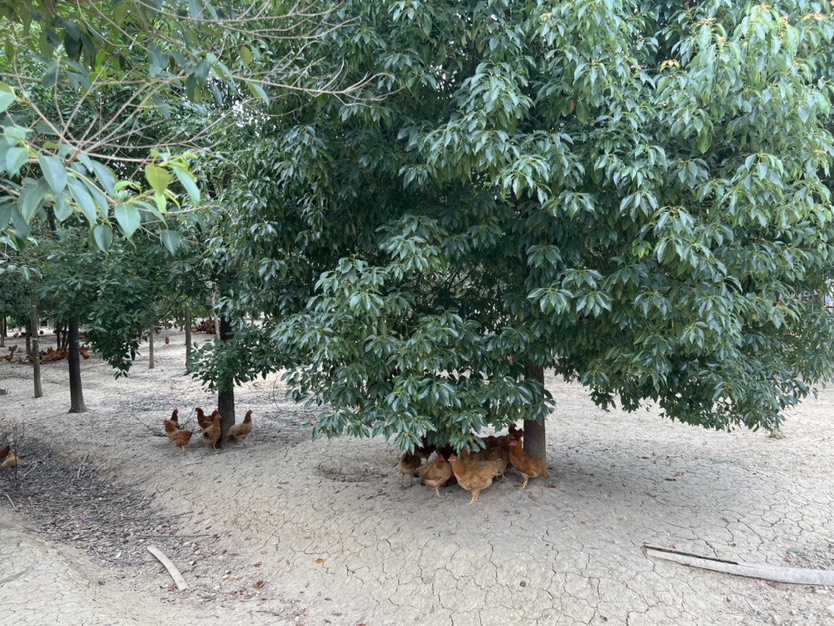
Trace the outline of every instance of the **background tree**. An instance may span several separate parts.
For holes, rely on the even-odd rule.
[[[28,301],[25,286],[24,276],[18,270],[17,266],[13,264],[0,274],[0,319],[0,347],[5,346],[4,340],[10,328],[15,328],[25,324],[28,313]]]
[[[316,432],[364,436],[382,434],[408,449],[425,433],[459,447],[474,443],[472,432],[522,419],[542,421],[553,405],[534,372],[546,367],[584,384],[597,404],[635,410],[644,399],[656,401],[670,418],[714,428],[777,426],[783,410],[807,396],[813,384],[831,375],[832,318],[819,304],[831,278],[831,203],[825,180],[833,151],[829,125],[831,85],[818,71],[829,57],[833,22],[828,5],[798,0],[773,6],[715,1],[693,3],[605,2],[422,2],[406,0],[386,4],[346,2],[339,5],[338,19],[351,25],[325,36],[328,57],[350,59],[355,76],[378,75],[365,92],[394,94],[358,107],[328,97],[270,110],[281,120],[253,132],[260,139],[244,168],[250,179],[238,191],[240,214],[225,241],[234,240],[236,263],[259,271],[231,307],[262,309],[296,397],[326,407],[315,423]],[[279,365],[267,357],[239,370],[245,377]],[[543,453],[542,429],[527,443]]]
[[[201,198],[189,161],[199,153],[207,155],[228,129],[250,115],[250,108],[282,93],[335,94],[348,98],[356,86],[342,82],[340,72],[322,74],[317,62],[297,57],[315,43],[311,35],[338,27],[329,14],[305,3],[176,0],[58,3],[29,0],[1,0],[0,29],[7,44],[0,65],[0,115],[4,116],[0,156],[0,230],[13,245],[23,245],[34,218],[45,208],[60,222],[77,212],[89,221],[91,238],[100,249],[107,250],[117,230],[129,238],[138,228],[153,232],[173,251],[180,239],[168,225],[169,210],[180,210],[179,194],[186,194],[195,205]]]

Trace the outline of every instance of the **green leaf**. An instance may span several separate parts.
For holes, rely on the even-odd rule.
[[[71,176],[67,183],[72,197],[78,206],[82,213],[88,220],[91,226],[94,226],[97,220],[97,211],[95,203],[85,184],[81,181]]]
[[[156,76],[160,73],[168,70],[170,61],[169,56],[163,52],[157,43],[151,43],[148,47],[148,52],[150,59],[150,73],[152,77]]]
[[[95,244],[103,251],[106,251],[111,247],[113,236],[112,228],[107,224],[97,224],[93,229],[92,233]]]
[[[55,205],[53,211],[57,220],[62,222],[69,218],[73,213],[73,206],[66,201],[63,195],[60,196],[56,197]]]
[[[0,82],[0,113],[6,111],[11,104],[16,100],[14,90],[10,87],[4,83]]]
[[[24,238],[29,236],[31,229],[29,225],[23,217],[16,206],[12,211],[11,219],[18,236]]]
[[[10,200],[0,204],[0,232],[11,222],[12,212],[14,208],[14,204]]]
[[[6,170],[10,176],[15,177],[21,168],[29,159],[29,151],[25,148],[15,147],[9,149],[6,154]]]
[[[35,214],[42,206],[47,193],[49,193],[49,185],[45,179],[41,178],[34,184],[27,185],[21,193],[18,202],[18,209],[21,215],[28,225],[31,221]]]
[[[191,16],[195,19],[201,20],[203,17],[203,6],[200,0],[189,0],[189,9]]]
[[[172,163],[172,169],[194,204],[198,204],[201,198],[200,191],[195,182],[193,176],[190,172],[178,165]]]
[[[97,178],[105,192],[111,195],[114,195],[114,187],[116,180],[112,171],[108,166],[96,161],[92,161],[92,168]]]
[[[247,86],[250,92],[253,96],[258,97],[262,100],[264,104],[269,104],[269,99],[264,89],[259,84],[251,82],[247,82]]]
[[[31,131],[30,129],[20,126],[15,125],[13,126],[5,126],[3,129],[3,134],[7,137],[12,137],[18,139],[22,141],[26,141],[27,136]]]
[[[145,176],[155,193],[160,194],[164,193],[167,189],[171,179],[169,171],[164,168],[151,164],[150,164],[145,167]]]
[[[697,141],[698,148],[701,154],[705,154],[710,148],[712,144],[712,137],[709,131],[705,126],[698,132]]]
[[[161,240],[170,253],[174,254],[182,242],[182,238],[179,232],[171,230],[162,230],[160,233]]]
[[[129,7],[127,0],[116,1],[114,8],[114,18],[115,22],[119,25],[123,24],[127,15]]]
[[[240,49],[240,56],[245,66],[250,67],[253,60],[253,56],[250,48],[246,46],[242,46]]]
[[[77,24],[68,20],[65,24],[65,30],[63,42],[64,48],[67,55],[70,59],[77,60],[80,54],[82,46],[81,41],[80,30]]]
[[[205,86],[207,83],[209,73],[211,68],[211,64],[205,59],[199,62],[196,67],[194,71],[194,75],[197,81],[201,86]]]
[[[158,210],[161,214],[167,212],[167,198],[165,194],[155,193],[154,198]]]
[[[62,195],[67,185],[67,173],[63,161],[57,157],[47,156],[42,154],[38,154],[38,158],[43,174],[47,181],[55,196]]]
[[[138,209],[135,205],[129,204],[121,203],[115,206],[114,213],[115,217],[125,236],[129,239],[139,227],[141,223],[141,217]]]

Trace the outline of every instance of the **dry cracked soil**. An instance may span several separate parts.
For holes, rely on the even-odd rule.
[[[161,422],[178,406],[181,421],[196,427],[193,407],[214,408],[213,398],[184,373],[183,334],[169,331],[171,344],[157,343],[155,370],[140,356],[129,378],[116,380],[108,366],[95,357],[81,364],[88,413],[70,415],[66,361],[43,365],[44,398],[33,399],[30,365],[0,362],[0,438],[14,441],[22,464],[0,475],[0,624],[126,624],[485,625],[817,625],[834,624],[834,588],[791,585],[700,570],[645,556],[644,545],[751,563],[834,570],[834,390],[826,389],[791,412],[779,438],[746,430],[715,432],[668,422],[653,408],[632,414],[595,408],[582,387],[547,376],[558,407],[547,423],[550,484],[535,478],[527,491],[518,491],[519,474],[496,480],[473,507],[460,487],[447,488],[439,500],[431,488],[400,485],[397,450],[384,440],[311,440],[306,424],[314,414],[288,401],[278,375],[236,389],[237,412],[252,408],[256,427],[248,445],[231,444],[216,454],[194,439],[187,454],[179,455],[164,435]],[[165,569],[146,549],[156,545],[181,571],[189,587],[179,591]]]

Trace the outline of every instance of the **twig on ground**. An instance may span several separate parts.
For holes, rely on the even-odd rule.
[[[154,556],[165,566],[180,591],[188,589],[188,585],[180,572],[174,564],[159,549],[154,546],[148,545],[147,550]]]
[[[137,417],[134,416],[135,421],[136,421],[147,429],[155,436],[160,437],[165,435],[163,434],[162,434],[157,430],[145,423]]]
[[[79,466],[78,471],[76,477],[76,479],[80,479],[80,476],[85,463],[89,455],[90,454],[85,454]]]
[[[40,464],[44,464],[46,462],[42,459],[38,459],[29,465],[29,466],[26,471],[21,474],[21,478],[24,478],[33,470]]]
[[[701,556],[673,550],[645,545],[642,549],[647,556],[663,559],[698,568],[775,582],[781,582],[790,584],[821,585],[827,586],[834,585],[834,571],[802,568],[784,567],[730,561],[707,556]]]
[[[14,511],[17,511],[17,508],[11,498],[8,494],[4,493],[4,494],[7,498],[9,501],[11,506]]]

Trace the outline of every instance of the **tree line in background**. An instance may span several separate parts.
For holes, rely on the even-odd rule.
[[[0,64],[0,233],[3,313],[24,317],[31,294],[57,318],[83,323],[93,344],[119,373],[127,373],[142,334],[167,310],[185,310],[214,294],[227,341],[210,343],[195,358],[194,373],[207,387],[227,395],[237,383],[281,369],[295,399],[322,407],[313,434],[387,437],[406,450],[425,437],[459,448],[479,444],[476,433],[525,419],[526,449],[544,457],[544,419],[555,407],[542,382],[545,367],[586,386],[595,402],[633,410],[649,399],[669,417],[709,428],[778,426],[784,412],[832,374],[832,316],[822,305],[832,278],[832,44],[834,21],[829,3],[795,0],[767,5],[750,2],[609,0],[545,2],[405,0],[321,2],[162,0],[62,3],[0,0],[6,46]]]

